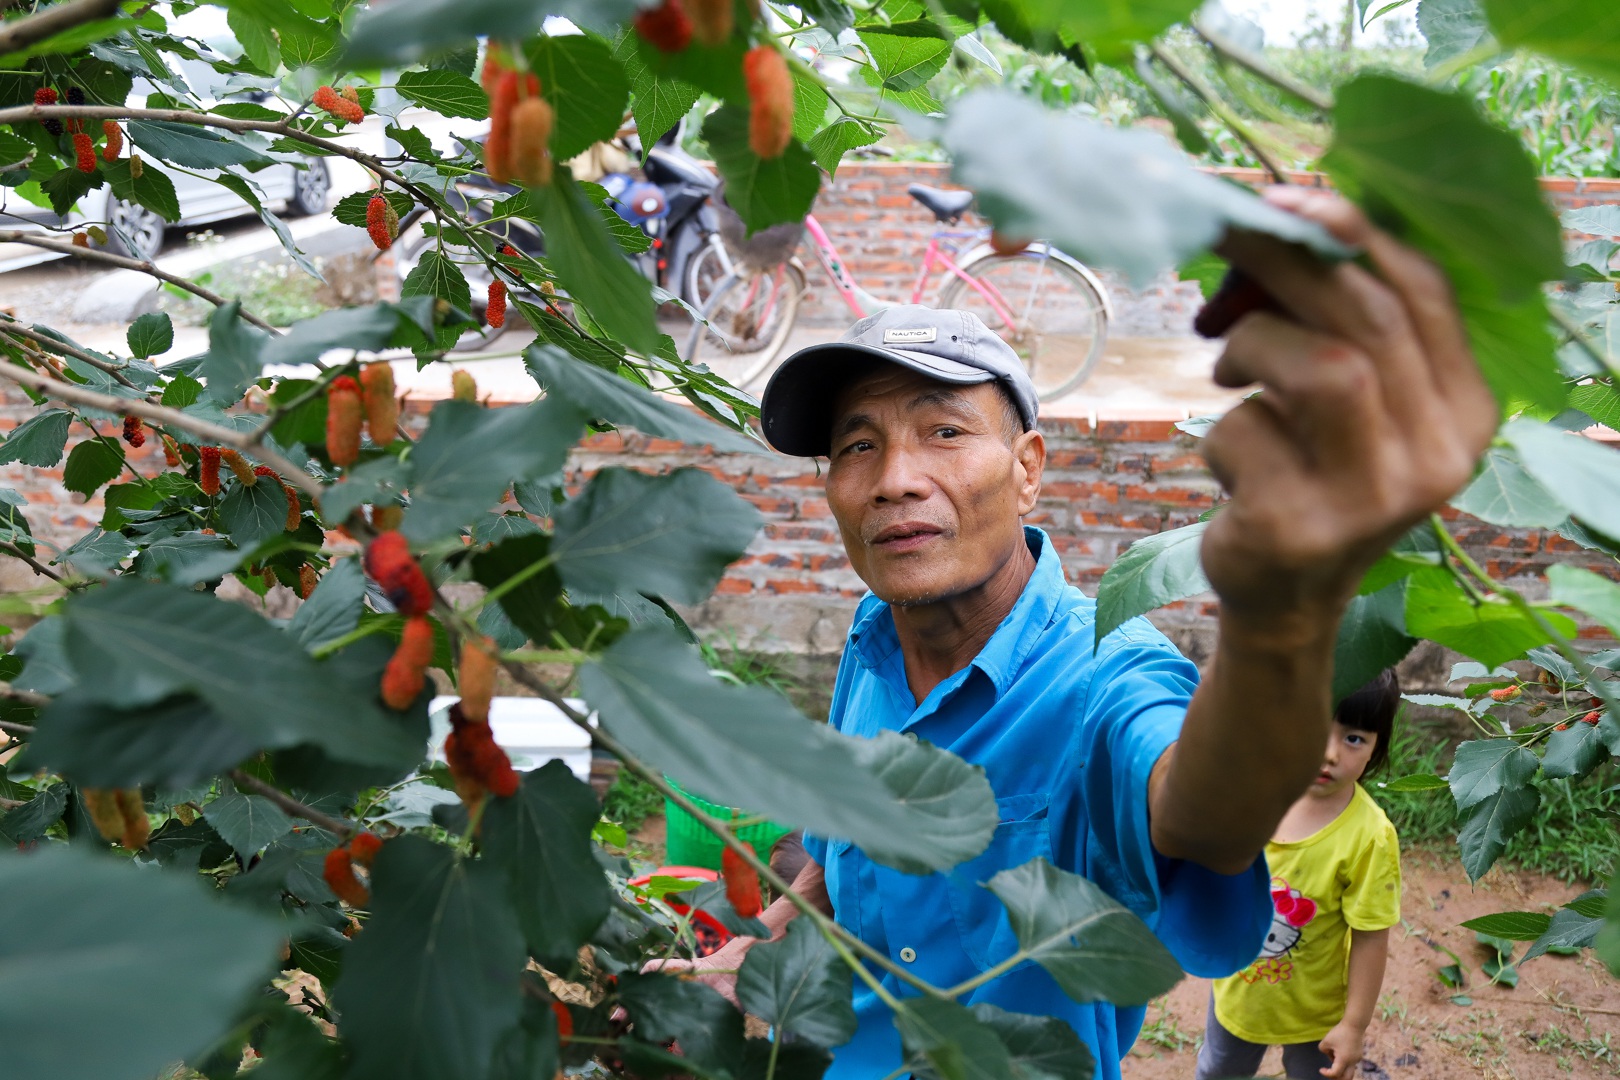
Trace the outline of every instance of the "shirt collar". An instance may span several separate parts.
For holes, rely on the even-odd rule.
[[[1033,526],[1024,526],[1025,541],[1036,558],[1036,567],[1014,606],[970,665],[980,668],[996,687],[998,697],[1006,691],[1049,622],[1066,585],[1060,561],[1045,531]],[[870,594],[857,612],[849,637],[855,657],[866,667],[876,671],[900,648],[890,606]]]

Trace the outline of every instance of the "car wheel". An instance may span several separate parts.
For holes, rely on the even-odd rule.
[[[288,202],[288,211],[299,215],[308,216],[325,212],[328,208],[328,202],[331,183],[328,169],[325,163],[318,159],[305,159],[306,168],[294,169],[294,191]]]
[[[134,203],[113,199],[108,202],[105,249],[110,252],[145,261],[155,260],[162,248],[166,223],[160,215]]]

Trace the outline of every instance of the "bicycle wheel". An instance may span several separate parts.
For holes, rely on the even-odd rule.
[[[696,310],[702,310],[721,282],[736,269],[725,251],[717,234],[712,234],[708,240],[691,255],[686,265],[683,296]]]
[[[793,328],[806,282],[802,270],[788,262],[769,271],[748,276],[732,274],[718,284],[702,311],[703,322],[695,323],[687,343],[688,362],[706,361],[739,388],[747,388],[769,370],[785,346]]]
[[[1021,356],[1041,400],[1052,400],[1074,389],[1090,374],[1102,354],[1106,342],[1109,307],[1100,287],[1082,265],[1043,244],[1009,256],[988,254],[961,267],[972,282],[953,275],[940,293],[939,306],[972,311]]]

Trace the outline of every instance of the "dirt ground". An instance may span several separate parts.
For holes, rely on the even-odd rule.
[[[1583,891],[1538,875],[1494,870],[1472,888],[1454,857],[1410,851],[1404,855],[1403,923],[1392,931],[1390,961],[1380,1002],[1369,1032],[1360,1080],[1529,1080],[1620,1076],[1620,983],[1589,957],[1543,956],[1522,967],[1516,989],[1490,985],[1479,966],[1492,955],[1461,922],[1499,910],[1551,910]],[[1192,1076],[1210,991],[1207,980],[1188,979],[1149,1009],[1147,1026],[1123,1069],[1124,1080],[1186,1080]],[[1467,1004],[1456,1004],[1435,973],[1453,961],[1439,946],[1455,951],[1467,968]],[[1272,1050],[1262,1068],[1261,1076],[1282,1076],[1279,1052]]]

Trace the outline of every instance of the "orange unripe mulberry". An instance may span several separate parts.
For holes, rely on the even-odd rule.
[[[509,152],[509,166],[514,177],[527,186],[546,186],[551,183],[553,164],[549,143],[554,125],[555,115],[550,103],[536,96],[523,99],[513,108],[511,122],[511,144]]]
[[[116,790],[115,797],[123,822],[123,831],[120,842],[127,850],[136,851],[146,848],[150,835],[150,822],[147,816],[139,787]]]
[[[205,446],[198,449],[200,462],[199,475],[199,484],[205,495],[216,496],[220,490],[219,469],[221,458],[221,447]]]
[[[781,155],[791,141],[794,110],[793,81],[786,62],[779,50],[767,45],[761,45],[750,49],[744,58],[744,75],[750,101],[749,145],[761,159],[772,159]]]
[[[1595,726],[1601,721],[1603,715],[1601,711],[1593,710],[1584,715],[1581,719],[1581,722]]]
[[[104,839],[119,843],[131,852],[146,847],[150,834],[150,823],[147,817],[139,788],[119,789],[103,789],[83,788],[81,794],[92,821]]]
[[[371,522],[373,529],[380,533],[397,530],[403,522],[403,508],[397,505],[388,506],[374,506],[371,515]]]
[[[352,907],[363,908],[369,904],[370,897],[368,888],[354,874],[352,853],[346,848],[341,847],[328,852],[323,865],[323,877],[328,886],[341,901]]]
[[[657,7],[643,10],[633,19],[634,29],[641,38],[662,52],[671,53],[679,52],[685,49],[693,36],[693,26],[681,0],[666,0]]]
[[[462,712],[470,722],[487,723],[499,662],[495,644],[490,638],[469,636],[462,643],[458,676]]]
[[[735,23],[734,0],[684,0],[687,14],[692,25],[692,33],[701,44],[711,47],[719,46],[731,37]]]
[[[740,917],[749,918],[758,915],[762,909],[761,889],[757,873],[734,848],[727,846],[722,849],[722,877],[725,883],[727,898]]]
[[[104,161],[111,162],[118,160],[122,153],[124,140],[121,128],[115,121],[109,120],[103,122],[103,129],[105,137],[105,143],[102,154]]]
[[[239,452],[233,449],[222,449],[221,454],[221,459],[231,470],[235,475],[240,483],[246,486],[253,486],[257,480],[257,476],[253,467],[251,467]]]
[[[457,401],[476,402],[477,398],[477,384],[471,373],[462,369],[458,369],[453,372],[451,381],[452,389],[452,398]]]
[[[1512,702],[1520,697],[1522,692],[1517,685],[1495,689],[1489,692],[1493,701],[1500,703]]]
[[[520,74],[510,70],[502,70],[495,82],[495,89],[491,97],[490,130],[485,145],[485,170],[491,178],[500,183],[507,183],[515,175],[512,155],[513,113],[521,98],[531,98],[539,95],[540,87],[537,77],[531,73]]]
[[[383,532],[369,543],[364,554],[364,570],[379,586],[396,609],[408,616],[422,615],[431,609],[434,596],[432,587],[416,560],[410,553],[407,540],[399,532]]]
[[[368,431],[373,442],[380,446],[385,446],[394,441],[399,418],[399,410],[394,377],[391,365],[388,361],[376,361],[361,368],[360,381]]]
[[[486,310],[486,319],[490,327],[499,329],[504,326],[506,316],[507,296],[507,288],[503,281],[496,279],[491,282],[488,288],[488,294]]]
[[[139,417],[131,415],[124,418],[122,436],[123,440],[133,448],[138,448],[145,444],[145,436],[142,422]]]
[[[82,788],[80,792],[89,815],[104,840],[117,841],[122,837],[124,829],[123,818],[116,798],[117,792],[113,789]]]
[[[89,236],[84,232],[80,231],[73,234],[71,240],[72,245],[76,247],[86,248],[90,247]]]
[[[367,206],[367,230],[376,248],[383,251],[388,250],[398,235],[399,221],[397,212],[387,198],[380,194],[375,194],[369,200]]]
[[[365,118],[365,111],[357,102],[337,93],[331,86],[320,86],[311,99],[314,105],[346,123],[359,123]]]
[[[96,156],[93,141],[87,133],[77,132],[72,137],[76,158],[76,166],[79,171],[86,173],[92,173],[97,169]]]
[[[333,464],[343,467],[351,465],[358,459],[361,441],[362,405],[360,387],[352,377],[341,376],[333,380],[327,394],[328,408],[326,431],[326,444],[328,455]]]
[[[381,685],[382,700],[390,709],[403,710],[410,706],[422,692],[426,682],[426,671],[431,664],[434,648],[434,636],[431,622],[424,614],[407,618],[401,640],[385,669]]]
[[[166,465],[170,467],[176,467],[182,464],[179,447],[175,440],[167,434],[161,436]]]
[[[318,576],[313,566],[306,562],[300,566],[299,571],[298,595],[303,599],[308,599],[315,589],[318,583]]]

